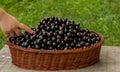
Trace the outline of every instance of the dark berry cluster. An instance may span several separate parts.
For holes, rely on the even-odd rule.
[[[21,35],[17,37],[14,37],[10,38],[11,43],[21,46],[25,48],[43,49],[50,50],[64,50],[69,49],[80,48],[90,46],[100,41],[100,37],[96,34],[92,32],[87,29],[82,28],[81,29],[80,24],[76,24],[74,21],[70,21],[67,19],[63,19],[55,17],[51,17],[49,18],[44,18],[37,27],[33,28],[31,28],[35,31],[33,32],[35,33],[31,34],[27,32],[25,32]]]

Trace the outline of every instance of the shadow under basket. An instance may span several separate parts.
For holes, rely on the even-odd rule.
[[[94,32],[95,34],[99,35],[100,39],[101,38],[100,42],[97,43],[91,46],[85,48],[81,48],[66,50],[38,50],[30,48],[26,49],[28,48],[23,48],[17,45],[10,43],[9,39],[8,41],[7,39],[7,44],[9,47],[12,59],[12,63],[19,67],[27,69],[40,70],[58,70],[75,69],[85,67],[92,65],[98,62],[99,61],[101,46],[103,44],[104,40],[103,36],[99,34]]]

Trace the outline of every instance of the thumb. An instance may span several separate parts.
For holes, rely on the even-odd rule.
[[[24,30],[30,33],[33,33],[34,31],[32,29],[25,25],[21,23],[20,22],[19,28]]]

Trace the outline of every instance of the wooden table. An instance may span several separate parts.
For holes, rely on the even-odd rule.
[[[110,46],[102,46],[100,60],[97,64],[84,68],[80,69],[72,70],[65,70],[53,71],[56,72],[120,72],[120,47]],[[45,71],[41,70],[37,71],[25,69],[20,68],[16,66],[11,63],[11,59],[8,46],[6,44],[4,47],[0,52],[0,72],[53,72],[51,71]]]

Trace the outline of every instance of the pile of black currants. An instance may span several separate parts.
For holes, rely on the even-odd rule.
[[[11,37],[10,40],[11,43],[21,46],[24,48],[42,49],[49,50],[63,50],[79,48],[85,48],[99,42],[100,41],[100,37],[96,34],[92,32],[87,29],[83,28],[80,27],[80,24],[76,24],[74,21],[70,21],[67,19],[66,18],[64,19],[59,18],[55,17],[48,17],[50,18],[45,18],[41,21],[37,27],[33,28],[31,28],[35,31],[33,32],[35,33],[31,34],[27,32],[22,33],[20,36],[16,37]]]

